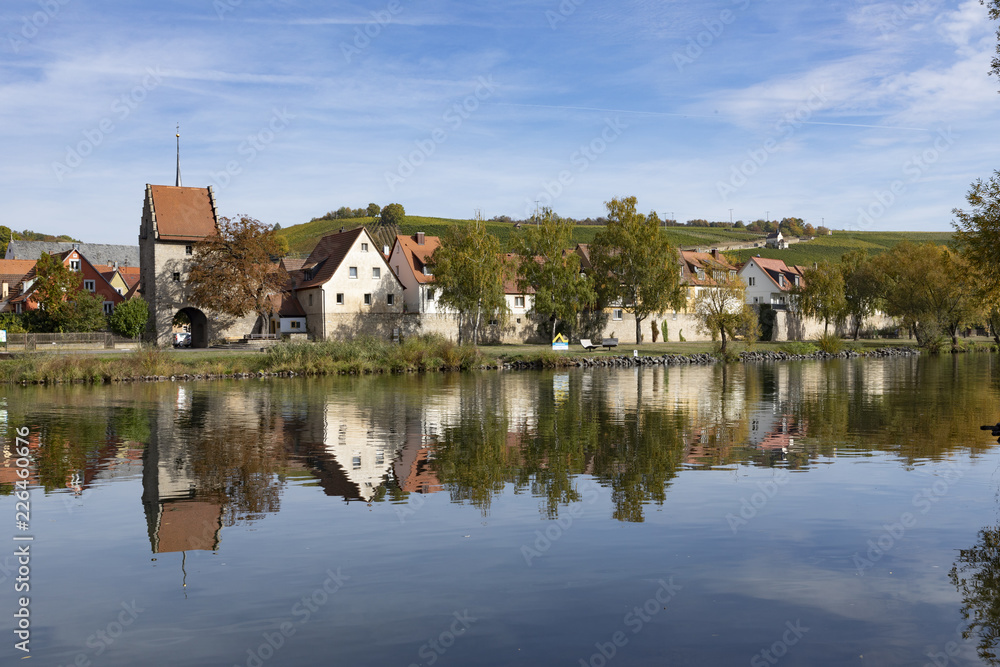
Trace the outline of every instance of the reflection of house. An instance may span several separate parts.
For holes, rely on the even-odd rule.
[[[781,260],[758,257],[751,258],[739,271],[739,275],[747,285],[745,301],[749,304],[766,304],[776,308],[786,308],[790,302],[790,296],[794,289],[804,285],[803,278],[804,268],[800,266],[789,267]]]

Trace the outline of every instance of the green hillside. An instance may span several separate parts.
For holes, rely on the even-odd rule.
[[[809,265],[823,260],[838,261],[842,255],[853,250],[864,248],[873,254],[881,253],[902,242],[948,244],[953,236],[950,232],[882,232],[834,231],[833,236],[822,236],[810,241],[792,244],[786,251],[761,248],[731,252],[730,256],[738,255],[742,262],[755,255],[781,259],[787,264]],[[342,227],[350,229],[360,225],[370,225],[376,221],[372,218],[352,218],[337,220],[317,220],[281,229],[279,233],[288,239],[291,254],[304,256],[309,253],[323,235],[337,232]],[[709,246],[713,244],[763,240],[763,235],[736,229],[689,227],[667,227],[666,232],[674,246]],[[450,226],[469,221],[432,217],[408,216],[401,228],[402,233],[412,235],[421,230],[429,236],[442,236]],[[501,222],[486,222],[488,229],[499,238],[505,247],[509,248],[516,230],[512,224]],[[575,243],[589,243],[603,227],[578,225],[575,229],[573,239]]]
[[[816,262],[827,260],[835,263],[845,254],[854,250],[865,249],[871,254],[879,254],[902,242],[921,243],[948,244],[952,239],[952,232],[884,232],[834,231],[832,236],[817,237],[811,241],[792,244],[785,250],[759,248],[726,253],[731,257],[738,256],[741,262],[757,255],[767,258],[782,259],[786,264],[809,266]]]

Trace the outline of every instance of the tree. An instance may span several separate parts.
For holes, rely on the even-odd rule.
[[[390,203],[380,210],[380,224],[387,226],[400,226],[405,220],[405,211],[402,205],[397,203]]]
[[[824,260],[814,268],[806,269],[803,273],[803,279],[804,285],[796,291],[798,307],[804,315],[819,317],[824,323],[824,335],[828,334],[828,326],[831,321],[837,322],[843,319],[847,309],[844,288],[844,280],[839,268]]]
[[[977,297],[978,293],[975,276],[961,258],[945,247],[929,244],[914,245],[904,241],[881,256],[885,281],[885,304],[887,314],[901,318],[904,325],[916,335],[918,344],[925,345],[931,342],[943,331],[951,333],[953,343],[957,343],[957,333],[962,326],[981,319],[982,305]]]
[[[953,209],[956,220],[953,224],[956,230],[955,236],[959,251],[976,273],[981,284],[981,297],[991,307],[1000,306],[1000,169],[988,181],[978,180],[973,183],[966,197],[971,210]],[[994,11],[1000,11],[999,7]]]
[[[745,303],[745,294],[746,286],[740,278],[727,276],[722,280],[716,280],[717,286],[701,287],[695,302],[694,311],[701,330],[712,335],[714,341],[717,334],[721,341],[720,352],[725,353],[729,339],[741,335],[750,340],[755,340],[758,336],[757,314]]]
[[[515,251],[519,258],[517,273],[519,289],[526,292],[530,286],[535,292],[532,311],[551,321],[551,333],[554,340],[560,320],[575,323],[577,315],[585,308],[592,305],[596,299],[591,278],[580,274],[579,256],[565,251],[572,245],[573,223],[552,213],[550,209],[546,209],[539,225],[528,226],[521,230],[515,240]]]
[[[840,267],[844,285],[845,307],[845,315],[851,318],[854,341],[858,340],[861,327],[865,319],[873,313],[882,300],[883,290],[882,273],[879,262],[862,249],[850,252],[842,257]]]
[[[660,221],[655,212],[645,216],[636,212],[636,197],[607,201],[608,221],[606,229],[597,234],[591,246],[591,259],[594,269],[594,278],[602,303],[618,305],[635,315],[637,344],[641,342],[641,322],[650,315],[683,306],[684,298],[680,287],[676,253],[662,229]]]
[[[461,319],[471,324],[473,344],[478,343],[482,318],[495,319],[502,323],[506,321],[508,311],[504,293],[504,281],[507,270],[499,240],[486,230],[485,222],[478,216],[474,221],[453,226],[447,230],[441,243],[430,259],[430,263],[442,304],[457,311]],[[460,320],[459,334],[461,343],[463,326]]]
[[[136,297],[119,304],[108,318],[108,325],[114,333],[127,338],[137,338],[144,332],[149,314],[148,305],[141,297]]]
[[[381,210],[380,206],[375,203],[370,203],[367,207],[366,213],[368,217],[377,218],[380,216]]]
[[[283,257],[287,256],[290,250],[289,242],[286,236],[280,235],[275,235],[275,243],[276,241],[278,251],[277,256],[279,257]]]
[[[1000,0],[980,0],[981,4],[985,4],[988,9],[990,19],[995,20],[1000,19]],[[1000,27],[997,31],[998,43],[996,50],[997,55],[991,60],[991,73],[1000,77]]]
[[[36,278],[32,297],[39,305],[39,309],[29,313],[30,328],[37,331],[58,332],[77,332],[101,330],[106,323],[103,312],[103,298],[84,290],[81,276],[65,265],[59,256],[42,253],[35,266]]]
[[[287,280],[286,272],[271,262],[272,257],[278,256],[280,250],[273,228],[243,214],[237,219],[219,218],[217,233],[196,244],[194,251],[193,266],[186,282],[191,288],[190,301],[200,307],[237,317],[255,312],[265,325],[273,309],[272,296],[280,292]]]

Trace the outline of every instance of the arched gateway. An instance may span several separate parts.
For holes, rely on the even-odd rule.
[[[216,205],[212,187],[200,188],[147,185],[139,236],[140,256],[140,290],[150,309],[145,339],[160,345],[170,345],[173,319],[179,311],[187,314],[191,322],[192,347],[207,347],[213,340],[241,337],[253,330],[257,316],[238,319],[227,318],[214,313],[205,313],[189,302],[187,279],[194,256],[194,245],[217,232],[218,224]]]

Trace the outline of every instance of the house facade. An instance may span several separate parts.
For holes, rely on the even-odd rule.
[[[291,272],[290,288],[305,315],[309,334],[313,339],[349,338],[359,333],[390,334],[401,327],[400,315],[404,312],[403,297],[404,288],[374,240],[363,227],[324,236],[300,268]]]
[[[788,308],[791,304],[793,293],[796,288],[804,286],[803,272],[804,268],[800,266],[789,267],[781,260],[757,257],[753,257],[739,270],[738,274],[746,284],[746,303],[752,305],[768,305],[773,308],[783,310]]]
[[[104,314],[111,314],[116,306],[126,299],[125,293],[117,291],[99,269],[92,264],[78,249],[73,248],[58,255],[62,263],[80,276],[80,286],[83,290],[101,297]],[[36,286],[34,261],[33,266],[27,275],[22,278],[19,289],[19,294],[10,298],[6,309],[19,313],[37,309],[38,303],[34,297],[34,290]]]
[[[429,265],[430,258],[440,245],[439,237],[425,235],[422,231],[410,236],[398,235],[390,252],[388,262],[404,288],[404,311],[408,313],[433,314],[448,312],[439,304],[434,286],[434,278]]]

